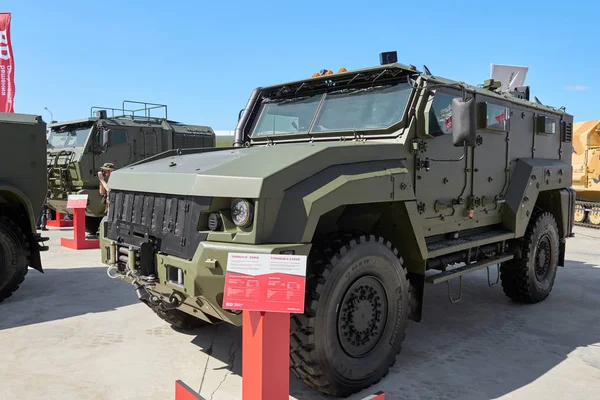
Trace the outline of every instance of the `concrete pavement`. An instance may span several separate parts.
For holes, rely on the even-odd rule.
[[[43,254],[45,275],[31,269],[21,288],[0,305],[0,399],[174,399],[174,380],[181,379],[208,399],[241,399],[241,329],[224,324],[186,333],[175,331],[138,300],[130,284],[108,278],[105,267],[99,261],[99,250],[76,251],[60,247],[60,236],[73,237],[71,228],[50,229],[50,251]],[[488,288],[486,270],[463,277],[463,300],[455,305],[448,302],[446,285],[427,286],[425,294],[424,319],[420,324],[411,322],[403,349],[390,374],[376,386],[351,398],[360,399],[377,390],[385,390],[389,399],[598,399],[600,385],[600,231],[576,227],[576,238],[568,240],[567,267],[559,270],[553,292],[545,302],[531,306],[512,303],[503,294],[500,285]],[[291,377],[291,399],[328,399],[313,391]],[[458,282],[452,282],[453,289],[458,289]]]

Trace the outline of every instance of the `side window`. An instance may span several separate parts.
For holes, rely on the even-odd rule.
[[[429,123],[428,134],[435,137],[450,134],[452,133],[452,100],[454,96],[447,94],[438,92],[434,97],[429,114]]]
[[[538,116],[537,127],[537,133],[549,134],[553,134],[557,133],[557,125],[558,123],[556,118],[549,117],[545,116]]]
[[[510,116],[510,110],[506,107],[490,103],[487,103],[486,124],[486,128],[493,130],[504,131],[508,130],[508,120]]]
[[[119,130],[111,129],[110,134],[110,143],[112,146],[121,145],[119,144],[127,143],[127,131],[123,130]]]

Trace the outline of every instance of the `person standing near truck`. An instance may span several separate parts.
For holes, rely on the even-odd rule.
[[[105,205],[105,212],[108,212],[109,201],[108,197],[109,193],[108,183],[107,183],[111,173],[114,171],[114,164],[110,163],[105,163],[101,168],[101,169],[98,173],[98,177],[100,181],[99,190],[102,197],[102,201]]]

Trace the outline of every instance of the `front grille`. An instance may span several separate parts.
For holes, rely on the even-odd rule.
[[[208,209],[212,198],[206,197],[167,195],[163,194],[111,190],[107,229],[107,237],[118,242],[138,247],[147,242],[152,242],[156,251],[186,259],[191,260],[200,242],[206,239],[207,234],[198,232],[198,225],[201,211]]]

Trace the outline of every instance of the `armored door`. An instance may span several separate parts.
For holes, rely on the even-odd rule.
[[[96,155],[95,160],[95,168],[98,169],[105,163],[113,163],[117,169],[130,164],[134,161],[134,148],[130,142],[129,133],[125,128],[117,127],[110,127],[108,138],[108,142],[106,145],[105,151],[101,154]]]
[[[144,127],[142,128],[138,128],[133,136],[134,140],[135,156],[134,154],[135,162],[157,154],[161,152],[161,141],[162,129],[159,127]]]
[[[471,179],[471,150],[463,147],[454,147],[452,139],[452,99],[461,93],[455,93],[438,91],[433,98],[429,99],[425,113],[425,130],[429,138],[417,141],[414,145],[415,151],[415,183],[418,209],[420,214],[424,232],[426,236],[457,231],[466,228],[465,223],[470,217],[467,207],[467,199],[471,193],[472,184]]]
[[[477,121],[478,128],[477,135],[477,144],[474,149],[473,167],[473,196],[469,201],[472,205],[474,212],[474,217],[480,221],[485,220],[486,224],[493,224],[501,221],[500,211],[509,182],[510,162],[508,155],[509,135],[512,110],[499,100],[481,98],[477,103],[478,113]],[[521,130],[522,136],[531,136],[525,130]],[[521,121],[514,121],[518,124]]]

